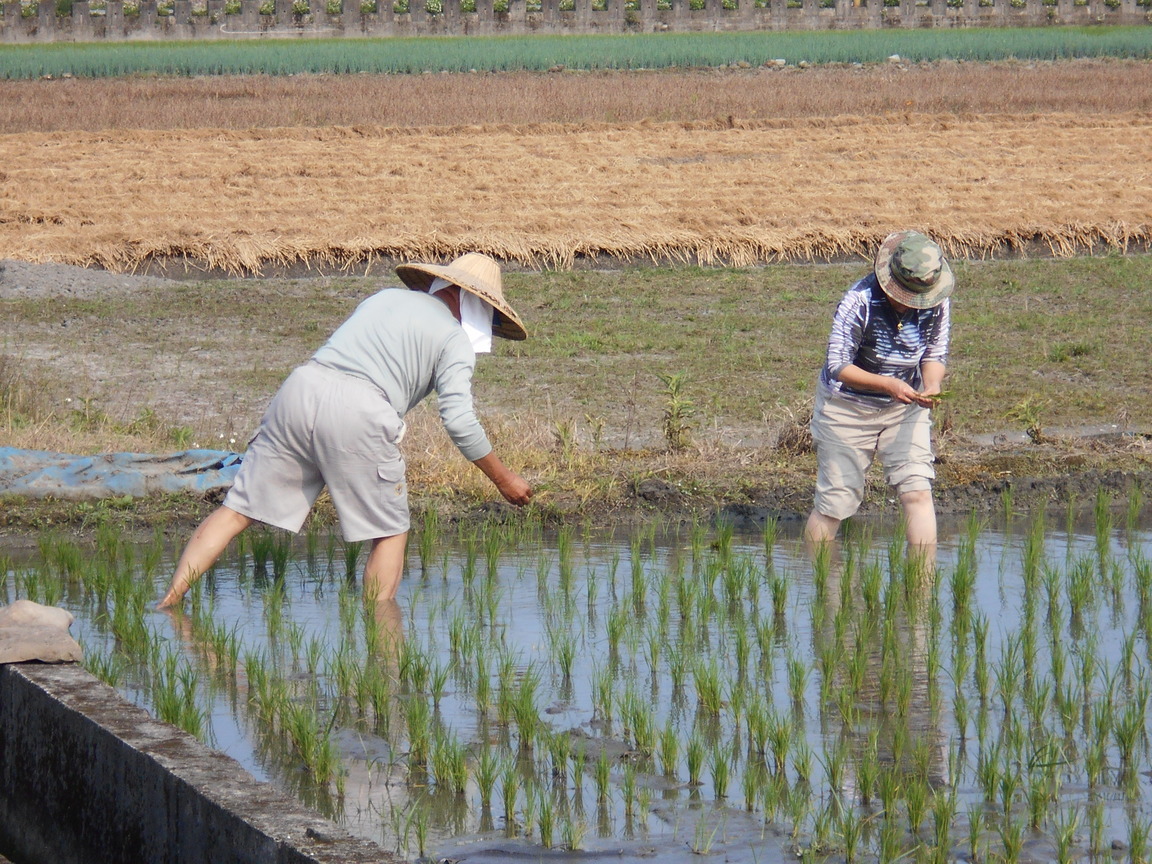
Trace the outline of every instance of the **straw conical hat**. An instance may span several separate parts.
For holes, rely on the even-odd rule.
[[[522,321],[505,299],[503,294],[500,268],[496,261],[482,253],[468,253],[455,259],[446,265],[435,265],[418,263],[400,264],[395,269],[400,279],[412,290],[428,291],[434,279],[441,278],[479,297],[491,305],[495,311],[493,318],[493,334],[511,340],[525,340],[527,333]]]

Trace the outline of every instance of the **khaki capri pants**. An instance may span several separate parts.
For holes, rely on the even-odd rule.
[[[410,528],[405,464],[398,447],[405,424],[381,391],[369,382],[310,362],[294,370],[272,400],[246,452],[233,486],[222,503],[244,516],[297,533],[320,492],[327,484],[345,541],[354,542],[402,534]]]
[[[866,471],[874,459],[880,458],[885,480],[898,494],[931,489],[935,475],[931,439],[931,411],[918,405],[895,402],[891,405],[878,408],[826,393],[821,388],[818,393],[810,427],[818,457],[818,473],[815,497],[815,509],[825,516],[842,520],[855,514],[863,500]]]

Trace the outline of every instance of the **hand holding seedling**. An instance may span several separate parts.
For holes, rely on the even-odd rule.
[[[933,393],[929,393],[925,391],[921,391],[918,395],[917,402],[924,407],[931,408],[939,407],[940,402],[950,397],[950,391],[944,391]]]

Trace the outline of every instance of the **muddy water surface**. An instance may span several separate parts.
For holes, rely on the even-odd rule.
[[[89,577],[66,582],[56,599],[43,587],[61,554],[42,541],[43,558],[11,565],[6,592],[72,608],[90,665],[117,669],[115,684],[131,698],[157,712],[165,677],[203,715],[202,736],[261,778],[286,787],[351,830],[407,856],[465,861],[631,859],[765,861],[793,859],[798,852],[866,860],[929,855],[951,858],[993,853],[1031,862],[1140,846],[1151,826],[1147,724],[1152,606],[1152,536],[1138,508],[1039,519],[1002,515],[944,525],[933,576],[905,558],[894,525],[857,523],[830,556],[812,559],[797,536],[799,526],[660,525],[629,532],[490,525],[415,531],[397,604],[365,602],[356,579],[357,550],[330,536],[252,534],[205,578],[180,615],[142,611],[148,649],[128,652],[113,598],[100,601]],[[172,557],[155,547],[113,554],[159,597]],[[321,742],[334,759],[323,764],[306,742]]]

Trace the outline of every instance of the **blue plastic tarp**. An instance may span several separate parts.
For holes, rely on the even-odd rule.
[[[126,452],[81,456],[55,452],[0,447],[0,494],[71,499],[96,499],[127,496],[144,497],[152,494],[183,491],[203,493],[231,487],[243,456],[234,452],[203,449],[187,450],[165,455]]]

